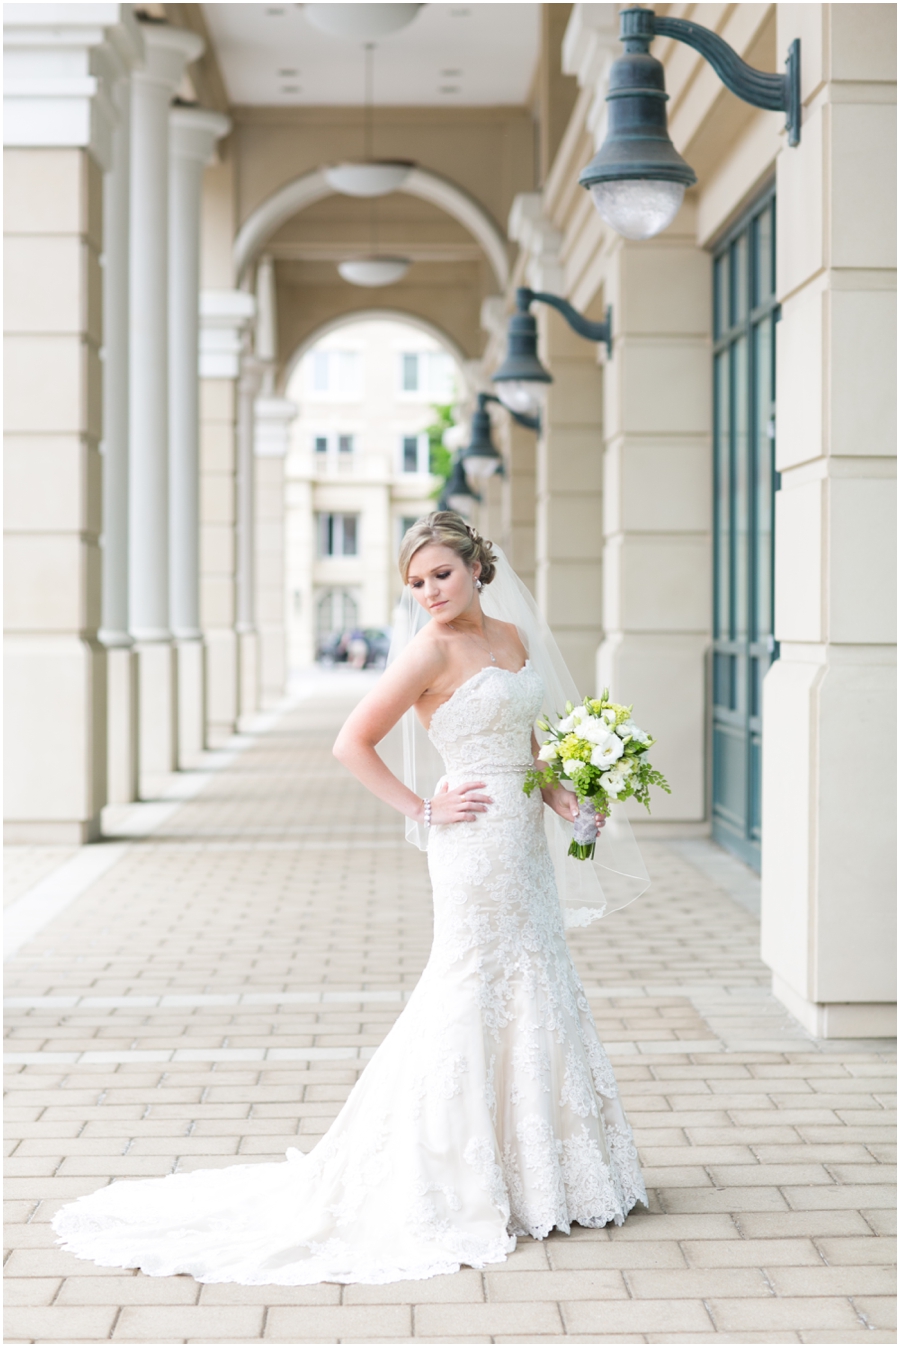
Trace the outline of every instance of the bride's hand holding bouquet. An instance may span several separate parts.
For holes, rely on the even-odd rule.
[[[574,822],[574,836],[568,854],[582,860],[593,857],[598,834],[614,802],[634,798],[650,810],[650,787],[656,786],[670,794],[670,788],[663,774],[653,768],[646,754],[655,740],[636,725],[631,716],[632,707],[610,702],[608,689],[598,699],[585,698],[580,706],[566,702],[566,714],[554,728],[544,719],[537,726],[548,735],[537,756],[539,761],[527,775],[523,786],[527,795],[539,787],[543,798],[559,815]],[[568,795],[571,802],[566,810],[563,796]]]

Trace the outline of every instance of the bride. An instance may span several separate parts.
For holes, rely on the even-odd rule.
[[[110,1185],[61,1209],[53,1224],[66,1250],[107,1267],[138,1268],[153,1276],[189,1273],[202,1282],[297,1285],[323,1281],[377,1283],[424,1278],[505,1260],[520,1234],[542,1240],[552,1230],[620,1224],[646,1191],[613,1074],[564,938],[564,924],[583,925],[646,887],[646,877],[617,819],[610,819],[597,845],[606,867],[601,880],[591,862],[561,861],[576,798],[561,787],[526,796],[522,778],[536,762],[535,719],[575,692],[552,637],[503,556],[452,512],[437,512],[412,526],[399,554],[406,595],[386,674],[348,717],[333,748],[336,757],[376,796],[406,816],[408,837],[426,846],[434,896],[434,943],[427,966],[405,1009],[367,1067],[329,1131],[307,1156],[291,1148],[285,1162],[243,1165]],[[392,773],[375,748],[400,724],[405,742],[404,781]],[[440,756],[445,773],[427,799],[413,789],[429,768],[429,744]],[[559,827],[548,846],[544,804]]]

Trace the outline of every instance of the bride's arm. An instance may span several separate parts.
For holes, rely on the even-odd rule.
[[[440,652],[431,644],[414,642],[384,673],[373,690],[355,707],[341,729],[333,748],[333,755],[375,796],[408,818],[422,823],[424,816],[424,802],[392,773],[376,751],[376,746],[433,683],[443,668]],[[473,782],[450,791],[445,788],[432,801],[432,822],[443,824],[475,820],[476,812],[483,812],[491,801],[486,795],[477,793],[485,783]]]

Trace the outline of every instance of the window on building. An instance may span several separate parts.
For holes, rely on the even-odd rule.
[[[318,518],[318,549],[320,557],[358,556],[358,514],[319,513]]]
[[[419,390],[419,358],[417,354],[402,354],[402,389],[406,392],[415,392]]]
[[[316,607],[316,616],[317,638],[320,643],[333,634],[355,628],[358,624],[358,607],[355,597],[349,590],[341,589],[323,591],[317,598]]]
[[[440,402],[448,401],[455,396],[455,369],[453,359],[445,352],[419,352],[415,353],[404,353],[401,357],[401,390],[406,393],[419,393],[425,398]]]
[[[402,471],[408,473],[415,473],[419,471],[419,436],[403,436],[402,441]]]
[[[713,709],[713,836],[757,870],[760,864],[761,807],[762,681],[777,652],[773,631],[774,494],[777,488],[774,451],[775,425],[775,339],[778,310],[775,297],[775,200],[773,191],[750,211],[716,250],[714,261],[714,628],[712,693]]]
[[[316,436],[314,439],[314,449],[315,453],[324,455],[327,454],[328,448],[328,440],[326,436]]]
[[[338,437],[338,451],[342,454],[350,454],[354,452],[354,436],[350,434],[340,434]]]
[[[362,395],[362,354],[356,351],[314,350],[308,360],[308,378],[311,392],[332,398],[355,399]]]

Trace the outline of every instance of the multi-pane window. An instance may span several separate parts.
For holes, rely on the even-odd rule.
[[[758,869],[761,839],[762,680],[777,653],[773,633],[773,514],[777,478],[774,465],[775,411],[775,327],[778,315],[775,293],[775,199],[772,191],[733,230],[716,252],[714,263],[714,623],[713,672],[713,832],[716,839]]]
[[[309,392],[331,398],[358,399],[362,394],[362,353],[355,351],[324,350],[313,350],[307,360],[307,379]]]
[[[358,621],[358,609],[355,597],[350,591],[338,589],[321,592],[316,600],[316,614],[317,636],[320,641],[338,632],[355,628]]]
[[[318,523],[318,551],[320,557],[356,556],[358,552],[358,515],[339,513],[319,513],[317,517]]]
[[[418,352],[414,353],[403,353],[400,358],[400,388],[403,393],[419,393],[423,398],[445,403],[455,396],[455,371],[453,359],[445,352]]]
[[[324,455],[327,454],[328,448],[328,441],[327,436],[314,436],[314,450],[316,454]]]
[[[414,473],[419,471],[419,436],[403,436],[402,441],[402,470],[407,473]]]
[[[354,450],[354,436],[350,434],[340,434],[338,437],[338,450],[340,454],[351,454]]]

